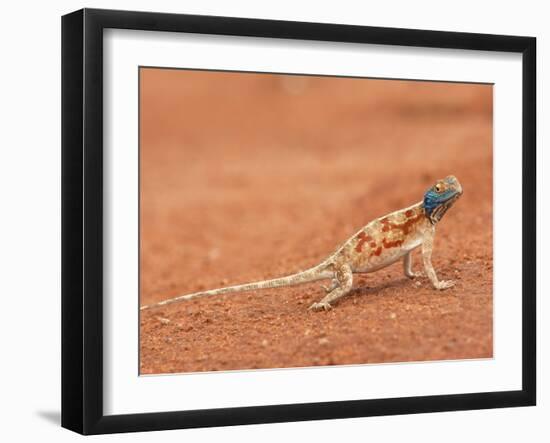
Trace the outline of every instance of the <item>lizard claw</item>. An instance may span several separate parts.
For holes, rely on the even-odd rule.
[[[309,308],[309,310],[318,311],[323,310],[327,311],[331,309],[332,309],[332,307],[329,303],[325,302],[321,302],[317,303],[313,303]]]
[[[440,281],[437,286],[436,289],[440,290],[444,290],[453,287],[455,284],[455,282],[451,280],[446,280],[448,281]]]

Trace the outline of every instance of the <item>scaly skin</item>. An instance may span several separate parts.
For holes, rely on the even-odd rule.
[[[462,194],[462,188],[455,176],[450,176],[438,181],[425,192],[423,200],[413,205],[372,221],[351,237],[331,255],[318,265],[307,270],[285,277],[199,292],[180,296],[151,305],[141,307],[142,310],[200,297],[229,293],[288,286],[326,279],[331,279],[330,287],[323,287],[327,294],[321,301],[311,304],[310,309],[317,311],[331,309],[332,303],[348,293],[352,287],[354,274],[375,272],[403,258],[404,274],[411,279],[422,274],[412,272],[411,252],[421,246],[425,273],[435,289],[442,290],[452,287],[455,282],[439,280],[432,265],[431,259],[436,226],[446,212]]]

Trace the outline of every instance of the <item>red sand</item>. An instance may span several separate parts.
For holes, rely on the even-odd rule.
[[[418,201],[435,179],[451,174],[458,176],[465,194],[438,225],[433,262],[440,279],[455,279],[457,287],[443,292],[434,291],[425,277],[414,282],[404,277],[400,263],[354,280],[354,293],[340,300],[330,312],[311,312],[306,309],[324,295],[318,284],[226,295],[184,302],[140,313],[141,374],[492,357],[492,86],[480,85],[212,73],[146,69],[141,78],[141,305],[191,292],[285,275],[315,265],[369,220]],[[414,252],[414,270],[422,270],[419,252]]]

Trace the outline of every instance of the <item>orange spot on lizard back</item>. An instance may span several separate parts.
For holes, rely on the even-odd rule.
[[[384,248],[388,249],[389,248],[397,247],[402,245],[404,241],[402,239],[391,241],[386,240],[388,239],[383,239],[382,243],[383,243]]]
[[[362,250],[364,243],[368,242],[373,239],[364,232],[360,232],[357,237],[358,239],[355,249],[358,252],[362,252]]]
[[[411,232],[414,225],[422,219],[423,215],[422,213],[416,213],[412,210],[408,209],[405,213],[407,217],[406,221],[400,224],[392,223],[386,219],[380,220],[384,225],[382,229],[383,232],[386,232],[390,230],[397,231],[401,231],[405,235]]]
[[[417,215],[415,216],[410,218],[404,223],[403,224],[394,226],[395,229],[398,229],[402,230],[404,234],[408,234],[412,229],[413,226],[420,220],[421,216],[422,215]]]
[[[377,249],[372,252],[371,257],[372,255],[376,256],[380,256],[380,255],[382,251],[382,247],[379,246]]]

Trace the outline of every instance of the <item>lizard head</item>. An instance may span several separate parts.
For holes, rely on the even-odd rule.
[[[456,177],[450,176],[439,180],[424,193],[423,205],[427,215],[431,222],[435,224],[440,221],[449,208],[459,199],[463,192],[462,187]]]

